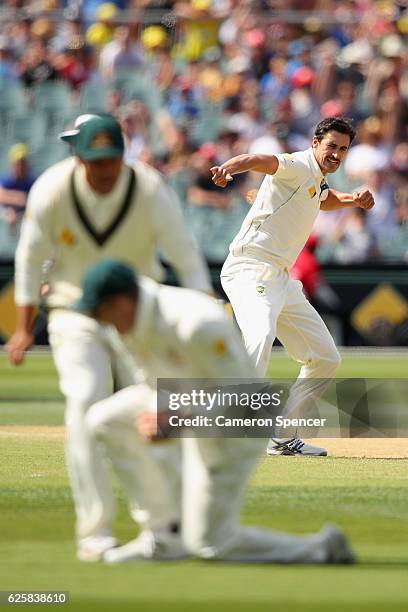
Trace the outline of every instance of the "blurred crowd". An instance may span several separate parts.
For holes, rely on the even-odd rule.
[[[115,113],[121,120],[126,140],[126,162],[133,163],[137,158],[152,164],[165,174],[180,197],[193,232],[210,260],[223,261],[229,242],[238,229],[262,177],[256,175],[240,176],[224,191],[215,187],[210,179],[210,167],[243,152],[282,153],[309,147],[314,127],[322,117],[346,115],[354,120],[358,136],[342,169],[328,179],[331,186],[343,192],[368,187],[373,192],[377,206],[368,213],[359,209],[318,215],[313,251],[321,262],[357,264],[373,261],[408,261],[408,9],[405,1],[371,0],[155,0],[81,0],[6,0],[0,9],[0,112],[12,123],[12,109],[2,106],[2,93],[12,87],[23,87],[29,107],[36,100],[34,92],[53,83],[65,87],[66,108],[59,119],[65,124],[80,112],[104,110]],[[26,193],[34,175],[53,159],[31,155],[26,142],[12,142],[8,146],[10,170],[0,177],[0,213],[9,226],[17,226],[26,198],[17,196],[18,204],[12,202],[10,183],[20,193]]]

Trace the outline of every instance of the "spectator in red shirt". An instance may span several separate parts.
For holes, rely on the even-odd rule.
[[[318,237],[312,234],[307,241],[305,247],[304,247],[291,271],[292,277],[301,281],[305,292],[308,298],[313,301],[316,295],[317,289],[322,280],[321,266],[314,253],[318,244]]]
[[[58,67],[59,77],[68,81],[73,89],[77,89],[85,82],[89,79],[93,68],[93,60],[90,48],[85,45],[85,40],[82,36],[78,35],[71,39],[67,46],[59,57],[59,63]]]
[[[312,234],[307,241],[304,247],[291,271],[292,277],[302,282],[304,291],[309,300],[314,304],[318,304],[320,308],[331,310],[335,308],[339,305],[339,298],[325,280],[320,263],[315,254],[319,241],[318,237]]]

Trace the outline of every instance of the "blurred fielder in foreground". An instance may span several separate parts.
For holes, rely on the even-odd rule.
[[[132,509],[141,499],[149,523],[138,538],[121,547],[106,552],[103,559],[110,564],[143,559],[175,559],[190,554],[209,559],[244,562],[307,563],[349,563],[353,561],[353,554],[343,533],[336,526],[328,526],[317,534],[301,537],[240,525],[239,516],[247,484],[265,445],[265,439],[188,438],[182,440],[182,486],[181,535],[179,527],[180,492],[171,484],[174,480],[170,465],[154,461],[154,445],[147,444],[140,433],[150,438],[149,423],[141,417],[150,414],[156,420],[157,378],[204,378],[208,379],[256,377],[256,371],[243,345],[239,334],[220,306],[211,298],[191,290],[167,287],[148,279],[137,280],[131,268],[115,260],[108,260],[91,267],[84,278],[83,296],[76,307],[101,323],[115,326],[120,333],[129,335],[131,350],[144,376],[144,382],[127,388],[96,404],[89,410],[86,420],[91,435],[103,444],[124,487]],[[143,470],[149,475],[140,486],[138,481]],[[177,442],[168,441],[166,445],[178,447]],[[139,415],[139,432],[136,427]]]
[[[211,291],[207,270],[188,233],[175,195],[158,172],[139,162],[132,168],[123,163],[124,144],[120,126],[112,116],[84,115],[77,119],[75,129],[62,133],[61,138],[71,145],[73,156],[52,166],[41,175],[31,190],[16,256],[15,295],[18,312],[18,329],[7,345],[9,360],[16,365],[21,364],[25,352],[33,342],[32,328],[42,280],[42,266],[45,260],[52,259],[53,263],[48,276],[49,288],[46,303],[49,313],[49,335],[62,391],[66,398],[67,455],[77,517],[78,558],[94,560],[115,543],[111,530],[114,502],[112,488],[103,457],[84,429],[84,416],[90,405],[112,393],[112,372],[119,388],[130,384],[134,381],[134,364],[118,368],[116,351],[106,338],[107,332],[91,319],[69,309],[81,295],[81,278],[88,266],[106,257],[119,257],[151,278],[162,279],[163,271],[157,254],[158,248],[174,268],[182,284],[203,291]]]
[[[256,171],[266,174],[253,204],[244,221],[241,229],[230,246],[230,252],[221,272],[222,285],[231,303],[247,349],[261,377],[266,374],[274,341],[277,336],[294,360],[302,363],[299,380],[293,387],[287,409],[292,405],[294,409],[319,396],[340,365],[340,356],[329,332],[320,316],[304,295],[301,282],[291,278],[289,272],[310,235],[319,210],[329,211],[352,207],[371,209],[374,204],[373,195],[367,190],[351,194],[335,192],[327,184],[325,176],[336,171],[344,159],[356,134],[349,120],[341,118],[327,118],[317,125],[310,149],[292,154],[266,155],[258,154],[237,156],[212,169],[214,184],[224,188],[237,173]],[[306,444],[295,436],[291,439],[271,439],[266,452],[270,455],[327,455],[326,449]]]

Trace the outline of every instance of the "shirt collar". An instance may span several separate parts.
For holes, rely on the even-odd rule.
[[[319,181],[323,181],[321,180],[325,178],[318,163],[315,157],[312,146],[306,151],[306,152],[308,156],[310,165],[313,172],[315,174]]]
[[[120,202],[126,191],[126,187],[129,179],[129,167],[123,164],[117,181],[112,191],[105,194],[98,193],[90,186],[86,178],[86,174],[84,165],[78,161],[75,173],[75,185],[82,202],[87,207],[98,205],[99,208],[102,204],[108,205],[112,204],[115,205]]]

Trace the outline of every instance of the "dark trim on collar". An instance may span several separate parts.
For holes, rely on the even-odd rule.
[[[318,163],[314,154],[313,147],[308,147],[310,148],[306,150],[309,154],[309,159],[311,163],[314,172],[320,180],[324,178],[325,176],[322,171]]]
[[[87,232],[92,236],[95,241],[100,247],[103,246],[115,231],[124,219],[129,210],[131,205],[136,184],[136,175],[134,170],[130,168],[130,175],[127,190],[122,204],[117,214],[108,227],[104,231],[100,232],[94,227],[82,206],[79,200],[75,185],[74,176],[75,170],[72,172],[70,181],[71,193],[74,207],[79,218]]]

